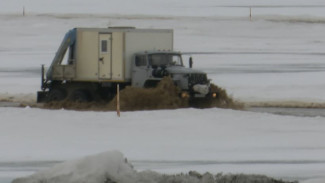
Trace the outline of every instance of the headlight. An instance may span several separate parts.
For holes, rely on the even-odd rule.
[[[182,92],[181,95],[182,98],[189,98],[190,97],[188,93],[189,92]]]
[[[216,93],[212,93],[212,97],[215,98],[217,97],[217,94]]]

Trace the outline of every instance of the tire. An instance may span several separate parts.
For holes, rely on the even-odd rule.
[[[98,92],[100,100],[102,100],[107,101],[107,102],[112,100],[115,96],[116,94],[115,90],[111,90],[107,89],[105,90],[101,90]]]
[[[144,85],[144,88],[153,88],[157,87],[157,86],[161,80],[147,80]]]
[[[48,100],[49,102],[54,101],[61,101],[65,99],[66,97],[66,92],[62,89],[53,89],[49,92],[48,96]]]
[[[72,94],[70,98],[71,101],[78,102],[89,102],[90,100],[90,96],[88,92],[84,90],[75,90]]]

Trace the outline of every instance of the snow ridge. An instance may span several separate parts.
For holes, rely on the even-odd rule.
[[[50,169],[38,172],[28,177],[15,179],[12,183],[132,183],[136,182],[147,183],[173,183],[177,182],[182,183],[226,183],[230,182],[235,183],[262,182],[260,183],[284,183],[283,181],[277,180],[260,175],[245,175],[241,174],[237,175],[224,175],[220,174],[214,175],[207,173],[202,175],[195,171],[191,171],[187,174],[169,175],[164,175],[151,171],[136,172],[123,156],[123,154],[117,151],[110,151],[95,155],[59,164]]]

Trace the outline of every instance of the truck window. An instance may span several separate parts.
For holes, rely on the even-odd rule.
[[[169,64],[171,65],[182,66],[182,61],[180,56],[178,55],[170,55],[169,58]]]
[[[178,54],[152,54],[148,56],[149,60],[149,64],[154,67],[166,66],[168,65],[183,66],[182,60],[180,55]]]
[[[149,61],[150,65],[154,66],[155,67],[164,66],[168,65],[168,61],[169,62],[166,58],[166,55],[164,54],[151,54],[153,55],[149,55]]]
[[[73,65],[75,61],[75,56],[74,52],[75,48],[75,44],[71,44],[73,45],[69,46],[67,50],[62,59],[62,61],[61,65]]]
[[[146,57],[144,56],[136,56],[135,61],[135,65],[138,66],[146,66],[147,65],[146,61]]]
[[[103,53],[105,53],[109,50],[107,50],[107,45],[108,41],[106,40],[101,40],[101,52]]]

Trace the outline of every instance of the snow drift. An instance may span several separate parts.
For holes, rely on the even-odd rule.
[[[123,154],[117,151],[110,151],[76,160],[65,162],[57,165],[52,168],[36,173],[28,177],[15,179],[12,183],[84,183],[132,183],[136,182],[147,183],[176,183],[174,182],[183,183],[216,183],[214,182],[223,183],[246,183],[250,182],[263,183],[283,183],[285,181],[277,180],[260,175],[224,175],[220,174],[214,175],[207,173],[202,175],[194,171],[190,171],[188,174],[168,175],[164,175],[151,171],[138,172],[134,170],[131,164],[129,164]]]
[[[77,160],[70,161],[63,163],[57,165],[52,168],[47,170],[41,171],[30,176],[25,178],[19,178],[14,180],[13,183],[38,183],[42,182],[53,183],[82,183],[80,182],[94,183],[107,182],[107,179],[110,178],[115,180],[119,180],[123,178],[127,174],[131,175],[134,171],[131,166],[131,165],[127,163],[122,154],[116,151],[112,151],[99,154],[94,156],[90,156]]]

